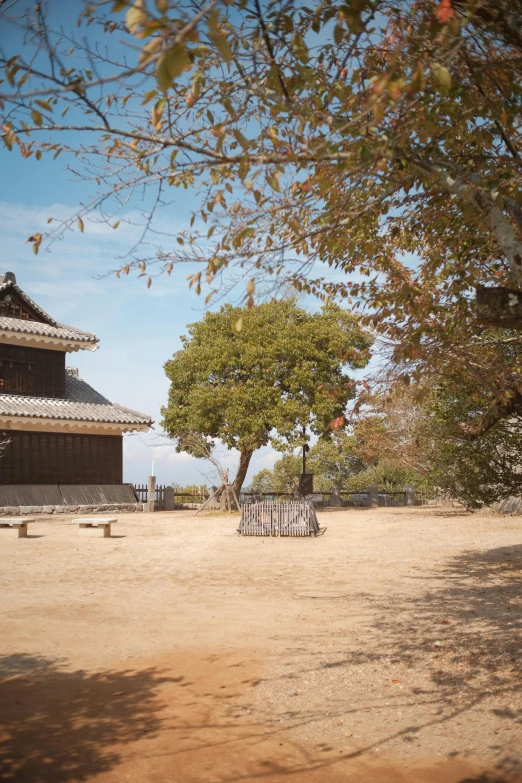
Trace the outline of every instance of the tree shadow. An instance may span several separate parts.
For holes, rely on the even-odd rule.
[[[158,715],[163,706],[157,695],[157,688],[170,680],[155,669],[93,672],[67,670],[65,660],[20,654],[0,657],[0,780],[19,783],[61,783],[85,780],[91,776],[108,771],[120,762],[123,747],[140,739],[156,736],[164,723]]]
[[[280,703],[280,716],[298,726],[307,723],[319,725],[327,718],[334,722],[371,712],[374,736],[352,754],[340,755],[340,759],[366,755],[375,748],[397,747],[397,742],[411,743],[420,732],[429,733],[446,725],[446,756],[468,754],[466,743],[475,741],[452,735],[453,720],[460,722],[468,715],[475,722],[477,712],[483,714],[491,727],[481,738],[492,758],[492,767],[498,771],[465,778],[460,783],[506,783],[515,779],[521,781],[522,765],[519,753],[512,752],[513,744],[505,741],[522,735],[522,658],[522,614],[520,610],[522,579],[522,544],[481,551],[470,551],[449,560],[439,569],[408,577],[418,585],[412,592],[410,584],[401,594],[391,597],[360,592],[356,598],[374,615],[369,624],[373,632],[364,641],[354,645],[336,644],[337,651],[326,652],[331,638],[311,635],[305,645],[301,636],[285,637],[288,645],[285,666],[291,667],[289,672],[276,674],[277,681],[290,683],[297,693],[306,691],[312,674],[316,689],[325,686],[338,695],[320,702],[310,711],[300,709],[298,718],[288,710],[293,702]],[[342,696],[345,683],[359,676],[358,669],[363,666],[376,674],[384,689],[370,696],[364,704],[355,704]],[[317,595],[293,596],[298,599],[338,602],[341,615],[354,595],[322,595],[316,590]],[[393,728],[397,710],[416,709],[418,716],[412,721]],[[391,679],[396,668],[402,672],[401,679]],[[328,767],[332,762],[326,759],[321,766]],[[321,765],[315,760],[313,769]]]

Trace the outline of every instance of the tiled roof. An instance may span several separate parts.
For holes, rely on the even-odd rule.
[[[0,394],[0,416],[37,418],[102,423],[127,424],[131,430],[145,426],[150,427],[153,423],[148,415],[129,409],[117,404],[112,403],[79,377],[76,370],[68,367],[66,370],[65,399],[31,397],[14,395]]]
[[[67,325],[54,322],[55,326],[40,322],[4,316],[0,316],[0,332],[6,331],[38,336],[51,337],[67,341],[82,342],[94,344],[98,342],[98,338],[93,334]]]

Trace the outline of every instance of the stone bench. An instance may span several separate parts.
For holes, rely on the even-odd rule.
[[[72,521],[72,524],[77,524],[79,528],[79,532],[81,536],[100,537],[111,537],[111,524],[116,523],[118,519],[114,518],[92,518],[80,518]]]
[[[28,524],[37,520],[31,517],[21,518],[11,517],[13,518],[0,518],[0,537],[7,537],[16,538],[27,537],[28,531]]]

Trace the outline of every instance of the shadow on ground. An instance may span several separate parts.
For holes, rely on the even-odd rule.
[[[499,772],[462,778],[459,783],[504,783],[508,780],[522,780],[522,763],[519,750],[522,733],[522,545],[517,545],[482,551],[471,551],[448,561],[443,568],[427,573],[423,571],[407,578],[416,580],[418,588],[393,597],[393,602],[381,595],[360,592],[358,598],[373,616],[371,636],[362,643],[338,642],[337,653],[327,653],[332,638],[309,635],[306,648],[301,637],[288,637],[287,672],[279,675],[279,682],[286,680],[297,698],[277,702],[280,717],[300,727],[307,723],[321,725],[328,719],[334,725],[343,719],[348,724],[362,713],[369,713],[368,720],[374,724],[374,739],[360,745],[354,754],[363,759],[376,748],[396,752],[435,731],[445,733],[445,748],[441,755],[472,757],[477,743],[468,731],[462,739],[454,728],[473,718],[473,726],[483,714],[489,729],[482,736],[480,750],[496,760],[491,766]],[[349,699],[350,684],[362,669],[378,673],[371,676],[379,686],[367,694],[367,702],[355,704]],[[313,595],[293,596],[297,599],[338,602],[339,612],[349,614],[352,595],[331,595],[316,588]],[[317,693],[324,685],[333,695],[306,711],[299,705],[299,695],[306,692],[312,682]],[[393,728],[397,712],[415,711],[418,718]],[[395,665],[403,672],[400,679],[392,679]],[[282,693],[279,684],[272,692]]]
[[[81,781],[111,769],[120,762],[122,748],[143,738],[156,736],[163,724],[158,714],[162,707],[156,691],[167,679],[154,669],[139,671],[107,671],[98,673],[66,670],[65,661],[21,654],[0,657],[0,780],[15,783],[64,783],[68,781]]]

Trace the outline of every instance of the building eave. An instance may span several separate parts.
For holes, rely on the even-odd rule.
[[[0,416],[0,429],[7,431],[11,430],[40,432],[47,431],[86,434],[121,434],[133,432],[150,432],[152,428],[151,424],[141,423],[132,423],[85,421],[66,419],[58,419],[24,416]]]
[[[75,352],[81,350],[87,350],[92,352],[98,349],[98,344],[93,342],[79,341],[63,338],[59,338],[42,335],[29,334],[2,329],[0,332],[0,343],[28,347],[47,348],[51,350],[61,350],[65,352]]]

